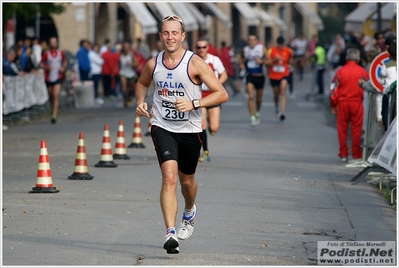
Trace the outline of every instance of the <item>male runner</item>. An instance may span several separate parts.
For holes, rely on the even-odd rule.
[[[147,62],[136,86],[136,99],[137,103],[136,114],[149,117],[148,106],[145,100],[150,84],[154,81],[155,89],[152,108],[154,116],[152,124],[151,134],[157,155],[162,175],[162,184],[160,196],[160,202],[166,228],[166,240],[163,247],[170,254],[179,253],[179,244],[178,239],[187,239],[192,235],[196,213],[195,199],[197,191],[197,183],[195,179],[195,173],[202,143],[200,137],[202,130],[202,111],[198,108],[218,105],[228,100],[228,94],[209,66],[201,58],[190,51],[183,48],[182,44],[186,37],[182,19],[175,15],[163,17],[160,34],[160,38],[164,45],[164,50]],[[179,178],[183,196],[185,201],[185,208],[182,219],[182,225],[177,237],[175,227],[178,205],[176,193],[177,185],[177,178]],[[206,84],[212,93],[201,99],[201,83]]]

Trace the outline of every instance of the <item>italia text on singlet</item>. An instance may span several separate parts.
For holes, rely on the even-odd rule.
[[[202,120],[202,113],[201,109],[195,110],[188,112],[180,112],[175,108],[174,103],[178,98],[183,98],[191,101],[194,99],[201,99],[201,84],[195,84],[190,78],[188,72],[188,67],[191,59],[194,54],[193,52],[186,50],[181,61],[175,68],[171,69],[167,68],[163,63],[164,55],[164,51],[160,52],[156,58],[156,64],[153,73],[153,78],[155,89],[153,97],[153,104],[152,108],[154,116],[152,123],[153,125],[161,127],[169,131],[177,133],[197,133],[202,132],[201,122]]]

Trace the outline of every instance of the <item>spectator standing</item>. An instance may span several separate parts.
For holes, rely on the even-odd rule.
[[[78,65],[80,81],[86,81],[90,80],[89,75],[91,66],[90,63],[88,55],[90,48],[90,43],[87,39],[83,39],[80,43],[80,48],[76,56]]]
[[[389,125],[388,119],[389,115],[389,98],[388,94],[391,86],[397,79],[398,74],[397,69],[397,49],[396,36],[392,39],[387,38],[385,43],[387,47],[387,51],[389,54],[390,61],[384,64],[380,74],[384,77],[384,94],[382,98],[382,102],[381,113],[383,125],[385,131],[388,129]]]
[[[125,108],[132,105],[132,97],[134,93],[134,84],[136,77],[136,73],[134,69],[138,64],[137,60],[132,51],[130,42],[126,41],[123,43],[119,61],[120,73],[119,72],[120,77],[121,87],[123,96],[124,106]]]
[[[104,59],[100,56],[99,51],[100,48],[98,44],[94,43],[91,50],[89,51],[88,55],[90,63],[90,75],[94,85],[94,91],[95,101],[99,104],[103,104],[104,102],[105,101],[100,98],[99,99],[98,91],[99,83],[101,80],[102,66],[104,62]]]
[[[27,50],[30,48],[30,40],[27,38],[22,41],[21,45],[19,45],[16,47],[17,57],[16,62],[18,69],[24,72],[25,72],[28,60]]]
[[[99,52],[100,56],[101,55],[110,49],[111,45],[111,43],[109,39],[107,38],[104,40],[104,44],[100,47]]]
[[[40,41],[40,45],[42,53],[41,53],[43,56],[44,52],[46,52],[49,48],[48,49],[48,45],[47,41],[43,39],[43,40]]]
[[[56,37],[49,38],[50,49],[43,54],[40,66],[42,68],[45,70],[45,79],[49,95],[50,102],[52,110],[51,111],[51,121],[54,125],[57,121],[57,116],[59,101],[59,95],[61,87],[61,81],[63,77],[65,70],[67,66],[67,62],[66,58],[64,54],[58,47],[58,41]]]
[[[34,38],[32,44],[32,60],[35,67],[36,68],[38,68],[42,57],[42,54],[43,50],[41,46],[38,38]]]
[[[25,67],[26,63],[26,62],[23,61],[23,47],[21,46],[16,45],[15,47],[14,45],[14,49],[16,53],[16,57],[14,61],[16,66],[20,72],[24,72]]]
[[[333,42],[329,48],[327,52],[327,61],[329,73],[330,74],[329,81],[333,81],[332,80],[338,67],[339,65],[340,67],[341,55],[345,49],[345,43],[342,38],[338,33],[334,38]]]
[[[119,60],[120,54],[117,48],[116,44],[112,49],[105,52],[102,56],[102,57],[104,61],[102,68],[102,77],[104,92],[104,98],[109,100],[113,99],[116,94],[115,89],[116,91],[116,85],[117,81],[115,80],[119,79]]]
[[[321,96],[325,95],[324,94],[324,74],[326,63],[326,52],[323,46],[321,46],[319,42],[317,42],[313,57],[314,57],[314,63],[316,76],[316,80],[318,87],[318,94]]]
[[[135,63],[134,71],[135,69],[137,76],[137,77],[141,77],[140,76],[143,71],[145,65],[147,61],[143,53],[139,50],[137,45],[133,45],[132,47],[133,55],[136,59],[137,63]]]
[[[16,55],[14,49],[10,49],[3,58],[2,67],[2,73],[3,75],[12,76],[16,76],[23,73],[18,68],[15,63]]]
[[[314,64],[315,63],[311,60],[314,55],[316,47],[318,42],[318,38],[317,35],[313,35],[310,41],[309,40],[308,53],[309,58],[311,61],[311,67],[313,71]]]
[[[232,65],[234,69],[234,82],[236,86],[237,92],[237,93],[241,93],[241,84],[239,79],[238,79],[240,71],[239,64],[236,57],[235,48],[233,45],[230,45],[229,48],[229,53]]]
[[[31,48],[29,47],[26,48],[24,52],[24,46],[20,46],[19,48],[18,46],[14,49],[16,49],[16,56],[15,63],[17,67],[20,72],[27,73],[31,72],[34,68],[34,66],[31,57]]]
[[[137,50],[140,51],[146,61],[147,60],[151,57],[150,49],[148,45],[143,39],[139,37],[139,38],[135,39],[137,40]]]
[[[214,55],[214,56],[218,56],[219,57],[218,51],[216,47],[214,46],[213,45],[213,44],[209,42],[208,45],[209,46],[208,53]]]
[[[378,51],[381,52],[386,51],[387,46],[385,42],[384,32],[383,31],[379,31],[374,34],[375,42],[374,46],[377,47]]]
[[[225,68],[228,75],[228,79],[227,79],[225,84],[229,84],[232,89],[235,97],[237,95],[239,91],[236,86],[235,81],[235,70],[233,65],[231,56],[229,51],[229,47],[227,45],[225,41],[222,41],[219,56],[220,54],[220,60],[222,61],[223,65]]]
[[[385,39],[383,31],[379,31],[375,33],[374,38],[375,38],[373,48],[379,53],[386,51],[388,45]],[[376,106],[377,120],[381,128],[385,127],[384,126],[382,114],[383,95],[381,94],[377,94],[376,99]]]
[[[360,58],[360,53],[358,49],[352,48],[348,48],[346,55],[346,64],[339,69],[333,79],[333,81],[336,85],[331,96],[330,103],[333,114],[337,114],[337,128],[339,144],[339,156],[342,162],[347,162],[349,153],[347,144],[348,126],[351,125],[352,140],[351,138],[353,159],[358,159],[362,158],[361,141],[363,121],[363,98],[364,94],[362,89],[359,84],[359,81],[368,80],[369,78],[367,71],[362,67],[358,65]]]

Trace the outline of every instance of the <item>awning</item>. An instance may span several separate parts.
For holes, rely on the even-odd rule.
[[[198,25],[197,21],[195,17],[185,3],[181,2],[175,2],[171,1],[170,4],[174,10],[177,15],[181,17],[184,23],[184,27],[187,32],[198,30]]]
[[[272,26],[276,24],[273,17],[268,13],[264,10],[259,8],[253,7],[252,8],[256,16],[261,20],[263,25],[266,26]]]
[[[175,13],[169,5],[168,3],[162,2],[155,2],[153,3],[152,3],[155,7],[157,11],[161,17],[160,19],[164,18],[166,16],[175,14]]]
[[[365,3],[361,5],[360,5],[348,15],[345,18],[345,22],[355,22],[364,23],[370,15],[372,15],[377,9],[377,3]]]
[[[247,3],[242,2],[240,3],[234,3],[235,6],[243,17],[244,17],[246,21],[248,26],[257,26],[259,25],[259,21],[254,12],[251,6]]]
[[[191,3],[185,3],[189,9],[190,11],[195,17],[200,26],[201,29],[207,29],[209,28],[207,22],[207,21],[204,15]]]
[[[397,13],[397,3],[386,3],[381,9],[381,19],[384,20],[389,20],[389,21],[393,20]],[[377,20],[378,16],[377,12],[377,8],[376,11],[373,15],[372,18],[373,20]]]
[[[381,9],[381,11],[382,29],[391,28],[392,23],[397,15],[397,3],[386,3]],[[378,9],[372,16],[372,20],[371,29],[372,29],[376,30],[377,28],[378,12],[377,14]]]
[[[320,31],[324,30],[324,26],[323,22],[317,12],[313,10],[311,6],[307,3],[303,2],[296,2],[298,3],[294,3],[294,5],[298,11],[304,18],[308,18],[310,21],[318,31]]]
[[[377,3],[365,3],[361,5],[360,5],[353,11],[348,15],[345,18],[345,25],[344,29],[349,31],[358,32],[363,32],[364,24],[367,19],[377,10]]]
[[[274,18],[275,22],[277,25],[281,30],[286,31],[288,28],[285,22],[277,15],[273,13],[267,13],[269,14]]]
[[[140,23],[142,27],[143,34],[152,34],[157,33],[159,32],[158,27],[157,21],[156,20],[148,10],[144,3],[136,2],[126,2],[126,4],[135,17],[137,18]]]
[[[204,2],[205,5],[213,14],[229,28],[232,28],[233,25],[231,21],[227,15],[214,3]]]

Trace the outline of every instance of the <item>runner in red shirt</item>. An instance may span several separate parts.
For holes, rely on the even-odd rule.
[[[359,85],[359,80],[370,80],[367,71],[362,67],[357,64],[360,59],[360,53],[358,49],[352,48],[348,48],[346,57],[347,63],[339,69],[333,79],[333,83],[336,83],[336,87],[331,96],[331,103],[332,112],[337,115],[337,127],[339,143],[339,156],[342,162],[348,162],[348,148],[347,143],[348,125],[350,122],[352,135],[352,154],[354,159],[362,159],[361,140],[363,121],[363,98],[364,94],[363,90]]]
[[[284,45],[284,38],[281,36],[277,38],[277,46],[269,48],[267,52],[265,65],[269,67],[269,75],[271,86],[273,87],[275,107],[276,107],[276,115],[282,122],[285,118],[286,102],[286,89],[288,84],[290,73],[290,65],[292,65],[293,55],[294,55],[292,49]]]
[[[51,121],[54,125],[57,120],[57,115],[59,103],[59,95],[61,88],[61,84],[65,69],[67,65],[67,61],[65,56],[63,52],[58,47],[58,41],[56,37],[51,37],[49,43],[50,49],[44,53],[40,65],[45,71],[45,79],[47,87],[52,110],[51,111]]]

